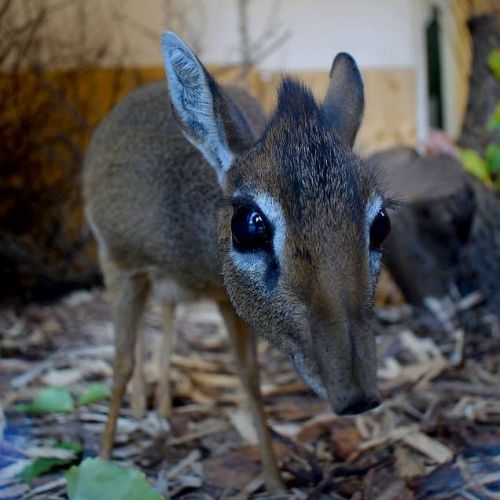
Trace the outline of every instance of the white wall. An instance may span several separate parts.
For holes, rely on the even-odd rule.
[[[258,64],[260,69],[272,71],[313,71],[328,68],[335,54],[340,51],[350,52],[362,68],[415,67],[417,59],[413,36],[412,5],[421,0],[249,0],[249,20],[250,40],[256,42],[267,31],[289,35],[283,44]],[[52,12],[46,34],[50,37],[58,36],[61,41],[78,38],[85,31],[85,45],[99,47],[105,43],[111,50],[102,64],[106,66],[123,65],[162,66],[159,39],[163,29],[179,29],[188,41],[198,50],[203,61],[208,64],[224,65],[240,62],[237,0],[85,0],[84,8],[72,3],[62,3],[58,0],[27,0],[35,5],[46,5]],[[168,14],[175,11],[182,11],[181,20]],[[19,24],[25,15],[19,3]],[[48,64],[60,65],[60,61],[48,60]],[[85,16],[86,22],[82,23],[81,16]]]
[[[263,70],[318,70],[326,68],[336,52],[346,51],[352,54],[363,68],[378,67],[407,67],[416,65],[414,35],[412,30],[413,0],[250,0],[250,38],[256,40],[265,29],[270,15],[274,9],[276,19],[275,26],[277,30],[289,32],[290,36],[283,45],[259,65]],[[238,60],[238,31],[237,2],[233,0],[199,0],[200,8],[193,7],[192,22],[200,27],[200,35],[203,40],[203,60],[210,64],[227,64]]]

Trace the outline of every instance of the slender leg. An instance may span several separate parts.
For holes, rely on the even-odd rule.
[[[115,355],[113,369],[113,384],[108,418],[105,429],[100,453],[102,457],[110,457],[113,445],[117,419],[127,385],[131,377],[134,365],[134,355],[137,331],[148,293],[149,283],[147,276],[140,275],[136,276],[120,276],[114,280],[113,287],[117,288],[113,308],[113,318],[115,333]]]
[[[133,418],[140,419],[144,417],[146,410],[146,387],[144,371],[145,345],[145,329],[140,327],[140,324],[137,329],[135,348],[135,363],[131,383],[131,405]]]
[[[175,304],[170,302],[165,302],[162,309],[163,315],[163,329],[160,349],[159,370],[159,377],[158,384],[156,388],[155,403],[158,414],[163,417],[170,417],[172,409],[172,400],[170,388],[170,374],[171,358],[174,348],[174,342],[173,329],[175,309]]]
[[[230,305],[225,304],[218,304],[225,321],[236,357],[238,373],[243,387],[249,408],[252,415],[258,438],[264,478],[267,490],[271,493],[281,493],[285,491],[281,478],[275,455],[272,446],[272,441],[261,397],[260,388],[259,369],[256,348],[256,341],[248,326],[238,317]]]

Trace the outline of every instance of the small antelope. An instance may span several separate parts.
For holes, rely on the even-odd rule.
[[[219,86],[189,47],[173,33],[165,32],[162,41],[168,84],[153,84],[136,91],[123,100],[98,127],[89,150],[84,172],[84,192],[87,216],[98,242],[101,265],[108,288],[112,291],[116,349],[112,395],[101,453],[105,457],[111,454],[117,418],[126,387],[132,376],[132,407],[138,415],[145,408],[141,369],[142,343],[138,325],[149,292],[155,288],[163,299],[164,331],[161,349],[162,371],[156,401],[159,412],[167,417],[171,410],[168,376],[172,320],[176,303],[205,296],[216,301],[224,318],[236,357],[238,371],[257,430],[266,486],[271,493],[283,489],[260,394],[254,332],[288,355],[298,372],[319,396],[328,399],[337,415],[358,414],[380,405],[376,381],[376,348],[370,324],[374,292],[381,259],[381,246],[390,229],[386,200],[372,172],[351,151],[364,112],[363,82],[353,58],[341,53],[334,59],[329,90],[323,103],[319,105],[306,87],[287,77],[280,86],[276,109],[268,122],[258,104],[245,92]]]

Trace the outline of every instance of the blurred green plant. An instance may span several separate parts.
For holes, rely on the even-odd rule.
[[[69,389],[62,387],[46,387],[39,390],[34,396],[31,402],[16,405],[12,406],[14,410],[25,413],[71,413],[75,408],[73,397]],[[85,388],[78,398],[77,406],[86,406],[110,397],[110,389],[105,383],[94,383]]]
[[[493,187],[496,191],[500,192],[500,144],[493,142],[486,146],[483,155],[472,149],[459,148],[458,153],[465,170],[489,187]],[[497,80],[500,80],[500,49],[495,49],[488,55],[487,62],[489,68],[492,72]],[[491,133],[500,130],[500,102],[495,107],[495,108],[486,125],[487,131]]]
[[[94,383],[87,388],[80,396],[78,401],[78,405],[81,406],[95,403],[102,400],[110,397],[110,390],[107,384],[99,383]]]
[[[478,153],[472,149],[459,149],[459,156],[465,170],[472,175],[490,187],[492,185],[492,181],[490,175],[489,169],[486,160]]]
[[[490,133],[496,130],[500,130],[500,104],[497,104],[493,113],[489,119],[487,123],[487,129]]]
[[[20,476],[24,481],[28,482],[55,469],[62,467],[67,467],[73,464],[79,457],[83,451],[83,447],[80,443],[69,441],[64,441],[57,444],[55,448],[71,451],[75,454],[70,457],[62,459],[63,458],[46,458],[44,457],[36,458],[31,464],[27,466],[21,471]]]
[[[70,500],[82,499],[89,500],[115,499],[130,500],[162,500],[162,495],[153,489],[142,472],[135,469],[121,467],[115,463],[101,458],[87,458],[78,466],[72,466],[66,474],[67,486],[67,495]]]
[[[496,78],[500,80],[500,48],[494,50],[488,55],[487,62],[489,67],[492,71],[494,74]]]
[[[29,413],[71,413],[74,409],[73,399],[69,390],[63,387],[47,387],[39,390],[35,395],[30,403],[21,404],[14,407],[18,411]]]

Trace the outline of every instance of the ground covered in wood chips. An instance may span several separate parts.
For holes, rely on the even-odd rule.
[[[427,310],[415,310],[406,305],[378,308],[375,322],[379,359],[379,381],[384,400],[383,406],[367,415],[350,418],[338,418],[302,383],[286,360],[264,343],[260,344],[263,392],[280,462],[289,491],[287,498],[498,498],[500,494],[500,342],[499,318],[481,306],[481,297],[474,294],[457,303],[430,301]],[[114,456],[116,462],[143,470],[151,484],[166,498],[227,498],[264,497],[253,428],[246,414],[239,409],[241,395],[234,365],[220,317],[209,302],[179,307],[176,323],[177,348],[173,361],[174,416],[167,422],[156,417],[153,408],[154,383],[158,376],[157,346],[160,340],[160,307],[153,303],[145,320],[147,339],[147,373],[150,412],[142,421],[132,419],[127,401],[122,409]],[[87,387],[100,381],[110,385],[113,354],[110,308],[102,292],[77,292],[53,306],[30,305],[21,311],[0,310],[1,353],[0,366],[0,429],[4,436],[0,446],[0,498],[66,498],[65,466],[25,482],[19,478],[20,472],[36,458],[58,456],[57,443],[70,440],[84,446],[77,460],[97,454],[106,416],[107,401],[77,406],[73,412],[32,415],[19,411],[19,404],[29,402],[42,387],[66,386],[76,399]]]

